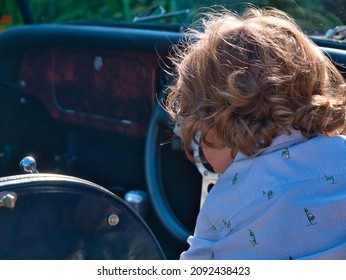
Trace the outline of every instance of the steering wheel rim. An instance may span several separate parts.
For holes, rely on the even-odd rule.
[[[157,104],[154,109],[149,124],[145,147],[145,170],[148,189],[153,207],[161,222],[168,231],[179,240],[185,242],[192,233],[178,220],[171,208],[166,197],[162,181],[160,166],[160,135],[163,129],[169,127],[170,120],[167,113],[160,104]]]
[[[0,253],[0,259],[72,259],[76,258],[95,259],[166,259],[163,251],[158,241],[141,216],[129,205],[122,199],[107,189],[90,181],[67,175],[47,173],[30,173],[0,177],[0,190],[1,196],[0,217],[6,227],[1,231],[0,238],[6,245]]]

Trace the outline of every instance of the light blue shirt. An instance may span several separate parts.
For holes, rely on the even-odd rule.
[[[331,137],[319,136],[309,139],[304,138],[299,132],[295,132],[290,135],[282,135],[275,139],[270,147],[263,150],[254,157],[248,157],[243,154],[239,153],[232,164],[220,178],[208,195],[206,200],[198,216],[194,235],[188,238],[190,248],[181,254],[181,259],[346,259],[346,136]]]

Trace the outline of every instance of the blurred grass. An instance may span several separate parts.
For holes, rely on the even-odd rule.
[[[56,22],[86,20],[95,21],[131,21],[134,17],[155,5],[159,4],[168,12],[172,12],[189,8],[191,9],[191,15],[198,7],[220,4],[222,1],[204,0],[123,0],[88,0],[84,1],[62,0],[29,0],[33,8],[36,22]],[[346,20],[346,4],[345,0],[308,0],[252,0],[251,3],[258,6],[274,6],[283,10],[291,14],[307,32],[324,30],[343,24]],[[3,29],[23,23],[14,0],[0,0],[0,27]],[[244,8],[246,1],[230,0],[223,0],[226,7],[240,12]],[[183,19],[180,17],[173,17],[157,21],[160,23],[178,23]],[[5,22],[9,15],[12,19],[12,22]],[[182,20],[192,19],[194,17],[186,17]],[[1,20],[4,15],[6,20]]]

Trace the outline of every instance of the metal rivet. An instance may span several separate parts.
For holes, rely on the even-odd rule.
[[[93,65],[95,70],[98,71],[100,71],[103,67],[103,60],[101,56],[96,56],[94,59]]]
[[[19,86],[22,88],[23,88],[27,85],[26,84],[25,80],[20,80],[19,82]]]
[[[21,97],[19,100],[20,103],[22,104],[26,104],[27,103],[27,99],[25,97]]]
[[[118,215],[115,214],[111,214],[108,218],[108,223],[110,226],[114,226],[118,224],[120,220]]]

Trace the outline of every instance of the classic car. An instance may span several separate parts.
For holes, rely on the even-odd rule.
[[[218,177],[207,164],[192,164],[183,152],[180,139],[175,135],[174,126],[163,107],[166,90],[172,79],[169,57],[172,46],[184,38],[184,30],[194,22],[200,10],[218,4],[241,13],[245,5],[236,1],[178,1],[119,1],[95,0],[91,1],[47,0],[0,0],[0,151],[0,216],[2,221],[0,259],[178,259],[181,252],[187,249],[187,237],[192,233],[200,206]],[[346,61],[346,4],[343,0],[277,1],[249,1],[257,6],[275,6],[288,12],[299,22],[304,30],[344,73],[343,66]]]

